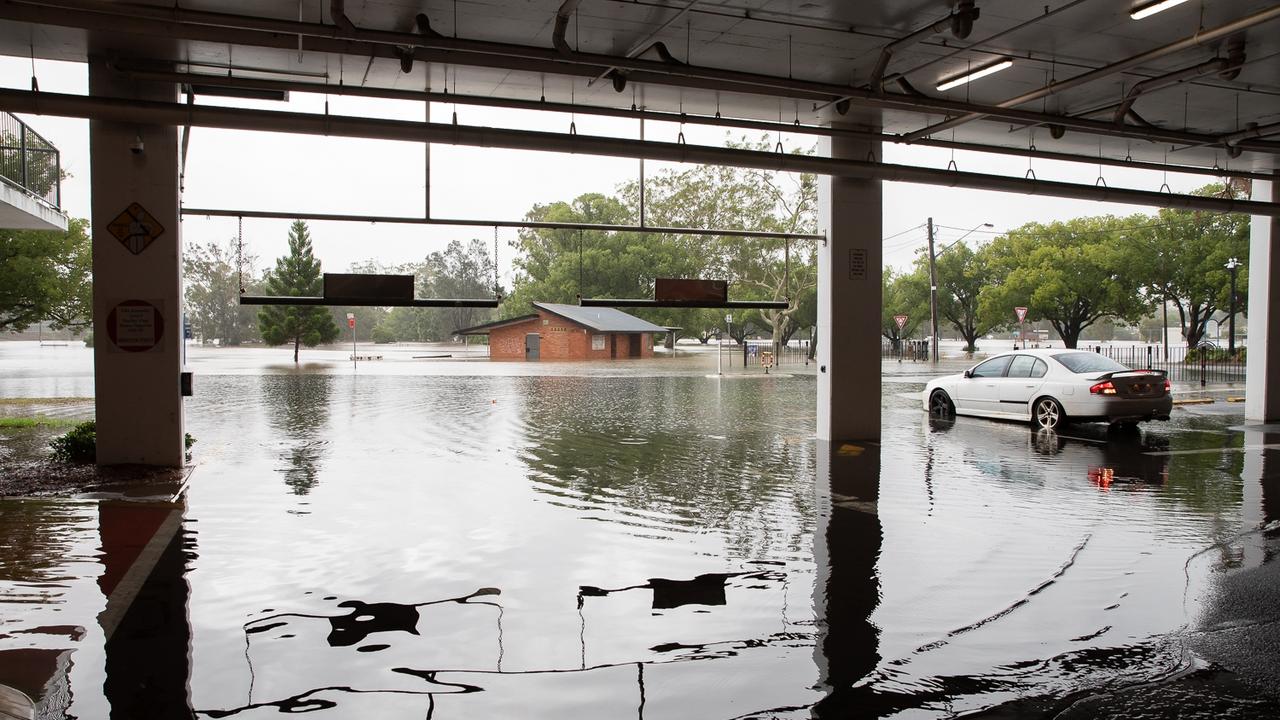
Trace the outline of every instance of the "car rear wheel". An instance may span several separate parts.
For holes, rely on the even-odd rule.
[[[935,390],[930,397],[930,414],[935,417],[946,418],[950,418],[954,417],[955,413],[954,405],[947,394],[941,390]]]
[[[1044,397],[1036,401],[1033,410],[1033,421],[1037,427],[1049,430],[1056,430],[1064,424],[1066,418],[1060,403],[1049,397]]]

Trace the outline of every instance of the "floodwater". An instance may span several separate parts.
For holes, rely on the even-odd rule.
[[[197,390],[186,410],[197,463],[183,500],[131,504],[109,499],[0,499],[0,683],[15,656],[61,680],[44,689],[46,706],[69,717],[143,716],[272,717],[287,711],[331,717],[537,718],[944,717],[1013,707],[1012,716],[1051,715],[1082,699],[1205,676],[1205,620],[1220,612],[1223,580],[1274,555],[1254,528],[1277,519],[1277,497],[1263,498],[1264,461],[1276,464],[1270,436],[1238,430],[1242,417],[1220,409],[1178,409],[1172,422],[1120,437],[1089,426],[1046,437],[1019,425],[963,418],[953,423],[929,421],[915,401],[929,366],[885,363],[883,445],[832,446],[814,441],[814,369],[797,361],[767,376],[740,363],[718,380],[714,350],[615,363],[492,363],[480,358],[413,359],[440,349],[398,349],[353,370],[342,351],[311,351],[295,370],[282,350],[190,349]],[[0,397],[90,395],[87,351],[0,342]],[[129,528],[176,528],[127,614],[113,607],[140,549]],[[1242,669],[1236,708],[1258,709],[1259,691]]]

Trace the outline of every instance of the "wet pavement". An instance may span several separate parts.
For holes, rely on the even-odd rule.
[[[1123,436],[1085,425],[1047,436],[1020,425],[967,418],[942,423],[925,418],[917,399],[931,366],[885,363],[882,446],[815,443],[813,366],[785,365],[768,378],[753,367],[716,380],[713,352],[613,363],[491,363],[481,359],[415,360],[407,347],[353,370],[338,351],[313,353],[302,371],[283,363],[285,351],[192,349],[197,395],[188,402],[188,430],[198,438],[195,470],[183,498],[0,499],[0,680],[39,697],[52,717],[171,717],[192,710],[200,717],[264,717],[295,711],[338,717],[947,717],[972,713],[995,717],[1161,717],[1198,699],[1216,717],[1271,717],[1278,709],[1275,537],[1256,530],[1280,518],[1279,431],[1245,430],[1239,404],[1178,407],[1172,420]],[[0,396],[91,396],[92,379],[69,354],[47,364],[53,380],[21,354],[0,343]]]

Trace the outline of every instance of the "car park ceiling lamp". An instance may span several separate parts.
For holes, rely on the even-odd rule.
[[[942,79],[936,87],[939,92],[943,92],[992,74],[1010,68],[1013,64],[1012,60],[1002,59],[997,61],[949,78]]]
[[[1141,5],[1131,10],[1130,15],[1132,20],[1140,20],[1181,4],[1188,0],[1157,0],[1154,2],[1149,2]]]

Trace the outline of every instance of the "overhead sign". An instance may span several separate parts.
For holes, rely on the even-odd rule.
[[[107,317],[106,328],[108,336],[113,346],[125,352],[145,352],[155,349],[164,333],[164,325],[163,314],[156,305],[144,300],[131,299],[120,302],[111,309]]]
[[[1027,307],[1020,307],[1022,306],[1014,308],[1019,323],[1024,322],[1028,309]]]
[[[108,231],[132,253],[136,255],[144,251],[150,244],[164,233],[164,227],[139,203],[132,203],[106,226]]]
[[[908,320],[908,315],[903,314],[899,314],[894,316],[894,320],[897,326],[900,331],[904,328]]]

